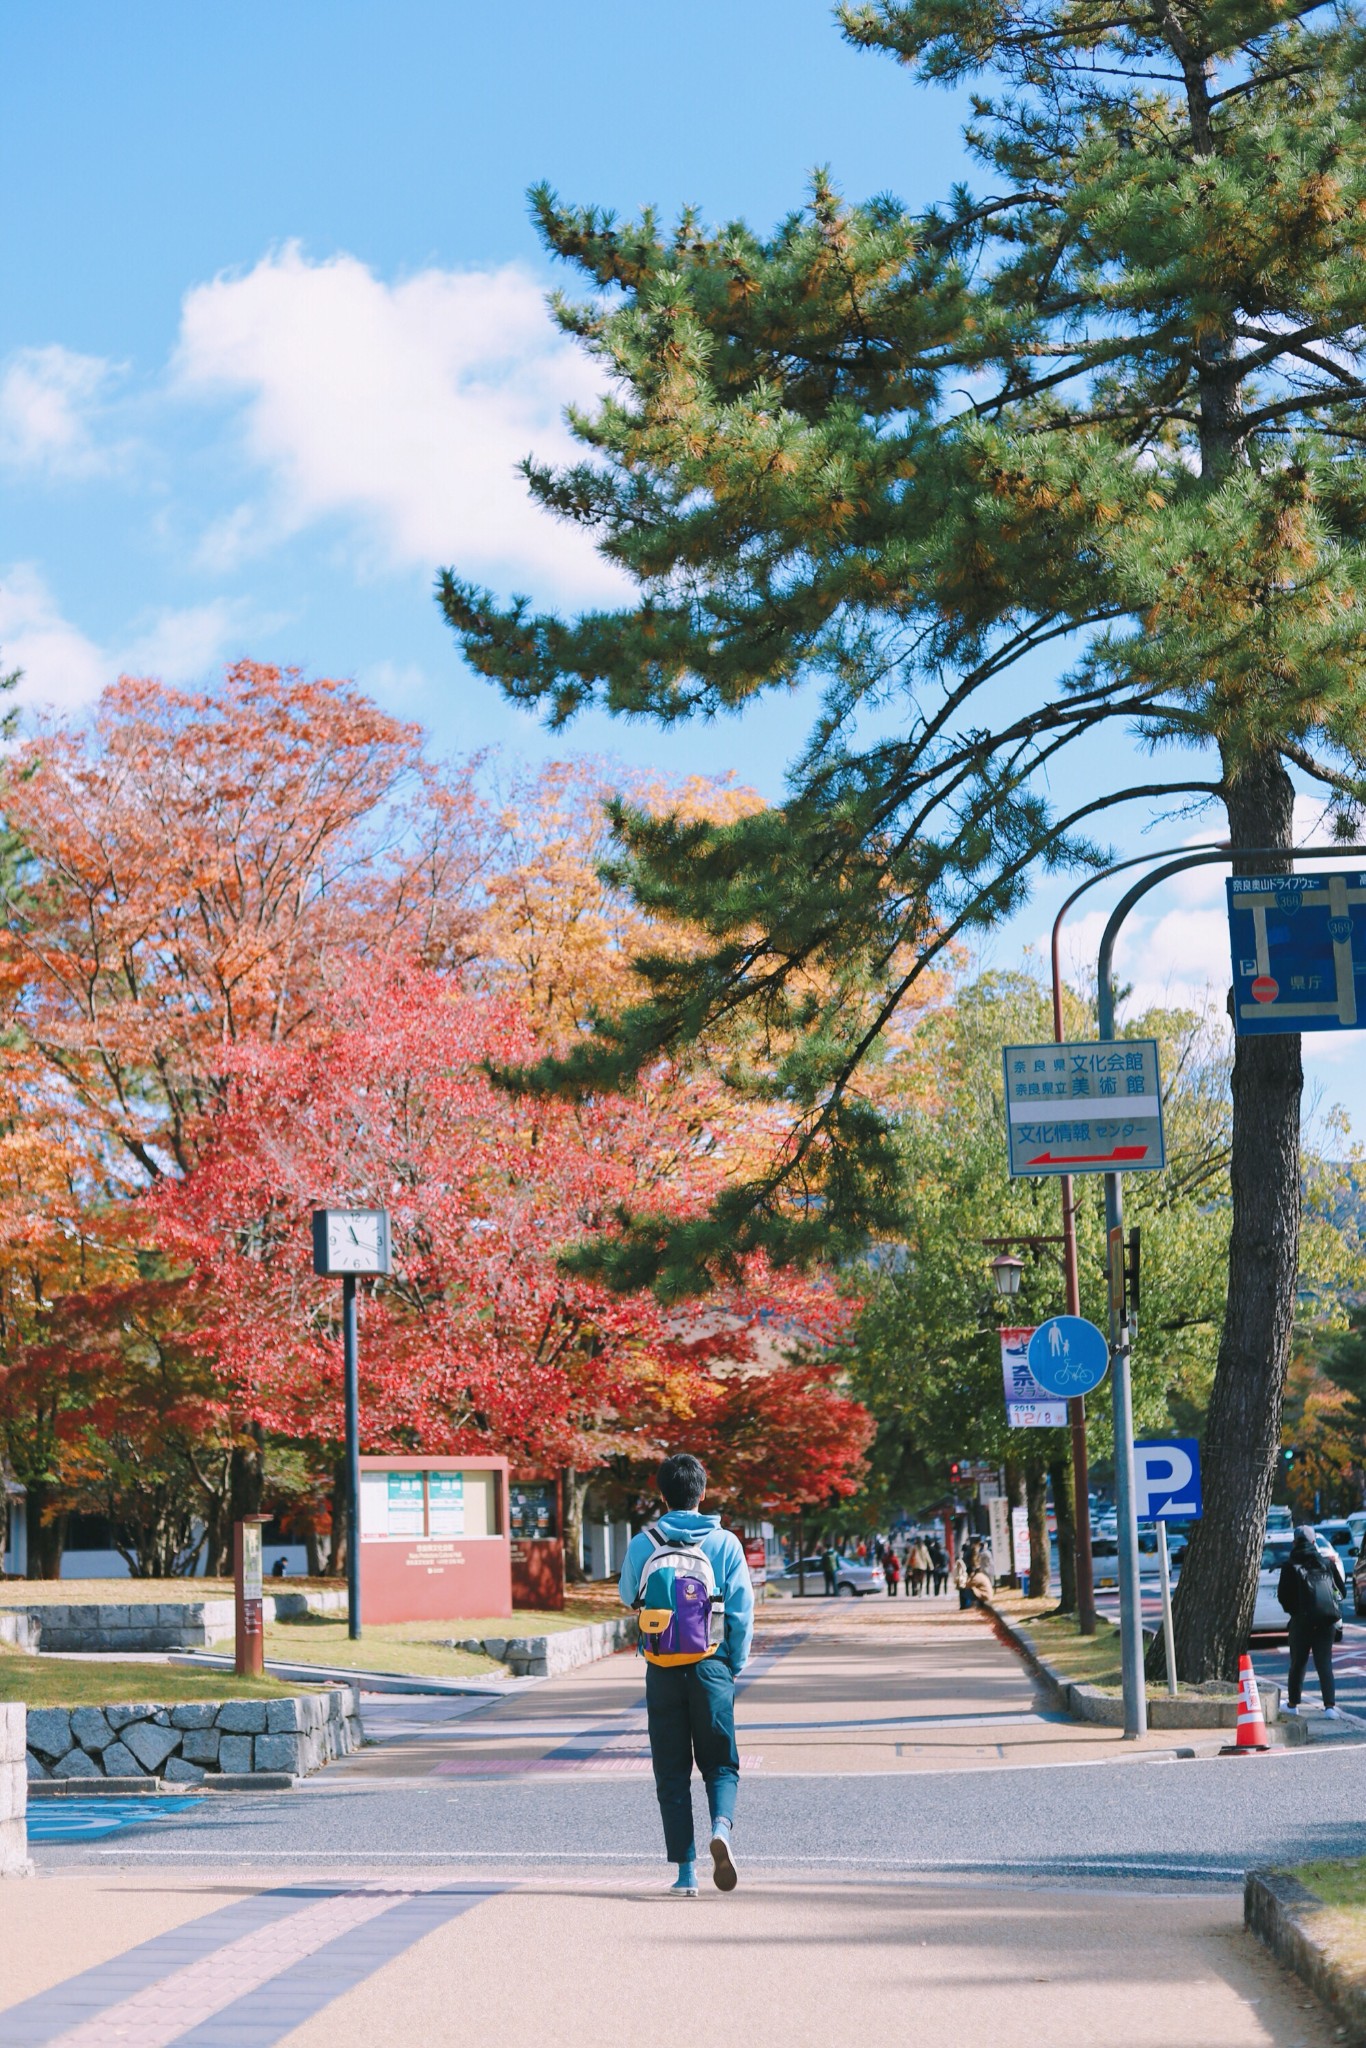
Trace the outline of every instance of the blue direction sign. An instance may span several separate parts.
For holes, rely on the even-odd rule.
[[[1366,1010],[1366,993],[1359,984],[1366,975],[1366,872],[1231,877],[1226,884],[1232,957],[1235,1031],[1251,1035],[1362,1028],[1361,1010]]]
[[[1151,1039],[1005,1046],[1003,1052],[1010,1177],[1158,1170],[1165,1165],[1157,1043]]]
[[[1202,1496],[1198,1440],[1191,1438],[1135,1441],[1133,1447],[1136,1520],[1195,1519],[1202,1516]]]
[[[1102,1331],[1088,1320],[1068,1314],[1050,1319],[1036,1329],[1029,1343],[1027,1362],[1034,1379],[1045,1392],[1061,1398],[1074,1398],[1090,1392],[1102,1382],[1109,1365],[1109,1345]]]

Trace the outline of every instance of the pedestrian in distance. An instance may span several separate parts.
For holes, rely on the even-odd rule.
[[[1318,1551],[1312,1528],[1304,1524],[1296,1529],[1292,1550],[1278,1580],[1277,1599],[1289,1617],[1288,1712],[1298,1713],[1304,1677],[1311,1655],[1319,1678],[1325,1718],[1343,1718],[1336,1702],[1332,1655],[1335,1632],[1341,1619],[1345,1580],[1337,1557],[1326,1558]]]
[[[957,1591],[960,1610],[968,1610],[972,1604],[972,1596],[969,1589],[968,1552],[966,1546],[957,1556],[953,1570],[953,1582]]]
[[[828,1541],[822,1553],[822,1566],[826,1596],[832,1596],[838,1593],[838,1558],[832,1545]]]
[[[922,1537],[917,1536],[913,1541],[908,1554],[909,1580],[908,1592],[918,1597],[925,1593],[930,1564],[928,1549]]]
[[[948,1576],[948,1556],[937,1535],[929,1545],[930,1562],[933,1579],[933,1592],[938,1596],[946,1591]]]
[[[896,1598],[901,1572],[901,1567],[894,1551],[889,1550],[885,1559],[884,1568],[886,1583],[886,1590],[889,1597]]]
[[[638,1613],[641,1649],[645,1657],[647,1729],[667,1857],[678,1867],[670,1895],[694,1899],[698,1892],[691,1782],[694,1761],[705,1785],[711,1824],[709,1847],[716,1887],[733,1892],[739,1879],[732,1838],[739,1779],[739,1760],[734,1721],[734,1685],[748,1658],[753,1629],[753,1590],[741,1543],[715,1516],[699,1512],[708,1479],[696,1456],[680,1452],[665,1459],[656,1475],[664,1513],[631,1539],[619,1580],[620,1599]]]

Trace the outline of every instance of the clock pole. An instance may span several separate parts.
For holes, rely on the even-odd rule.
[[[357,1278],[361,1275],[381,1277],[392,1272],[389,1215],[384,1209],[317,1209],[312,1214],[313,1268],[318,1275],[343,1278],[342,1309],[344,1370],[345,1448],[347,1475],[345,1510],[347,1535],[348,1633],[353,1641],[361,1638],[361,1505],[357,1318]]]
[[[348,1631],[350,1640],[359,1640],[361,1636],[360,1479],[359,1414],[356,1278],[353,1273],[343,1275],[342,1289],[347,1483],[347,1517]]]

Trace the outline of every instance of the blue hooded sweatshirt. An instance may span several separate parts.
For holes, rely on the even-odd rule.
[[[737,1677],[748,1660],[753,1631],[753,1590],[741,1543],[733,1532],[721,1528],[719,1517],[694,1511],[671,1510],[661,1515],[655,1525],[666,1539],[696,1543],[711,1564],[724,1605],[724,1639],[716,1654],[722,1657]],[[632,1538],[619,1578],[620,1599],[628,1608],[634,1605],[642,1571],[655,1546],[643,1529]]]

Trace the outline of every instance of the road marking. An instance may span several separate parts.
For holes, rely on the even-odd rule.
[[[320,1892],[301,1887],[274,1890],[205,1916],[0,2014],[2,2048],[229,2048],[270,2048],[302,2023],[436,1927],[504,1889],[497,1884],[452,1888],[375,1885]]]
[[[433,1766],[430,1776],[552,1776],[649,1775],[653,1769],[649,1753],[639,1756],[622,1756],[598,1750],[578,1759],[559,1755],[542,1758],[471,1758],[447,1759]],[[763,1754],[740,1754],[740,1769],[748,1771],[763,1767]]]

